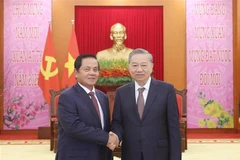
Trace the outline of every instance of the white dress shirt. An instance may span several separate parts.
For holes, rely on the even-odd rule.
[[[139,93],[138,89],[141,88],[145,87],[144,88],[146,89],[143,91],[144,102],[144,106],[146,104],[147,96],[149,91],[151,79],[151,77],[149,77],[149,78],[144,86],[140,86],[139,86],[137,82],[135,80],[135,93],[136,103],[137,105],[137,100]]]

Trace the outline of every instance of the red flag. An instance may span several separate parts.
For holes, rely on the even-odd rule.
[[[71,86],[76,83],[76,79],[74,73],[74,62],[77,57],[79,54],[79,52],[77,42],[75,30],[75,26],[76,25],[72,24],[72,31],[68,48],[68,53],[66,57],[66,61],[64,65],[64,70],[62,82],[62,88],[65,88],[67,86]]]
[[[58,69],[56,61],[56,56],[53,43],[52,36],[50,28],[50,26],[49,24],[48,32],[43,55],[41,66],[39,75],[38,82],[39,87],[42,89],[43,93],[43,95],[47,103],[50,104],[50,96],[49,89],[58,90],[60,89],[58,73]]]

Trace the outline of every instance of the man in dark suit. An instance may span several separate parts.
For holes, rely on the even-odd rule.
[[[122,143],[122,160],[181,160],[181,141],[179,121],[178,114],[178,110],[175,91],[173,85],[155,79],[150,76],[152,72],[153,68],[152,55],[147,51],[143,49],[134,49],[129,56],[129,71],[134,81],[117,89],[115,99],[112,126],[112,131],[116,133]]]
[[[76,78],[78,82],[73,86],[71,88],[67,89],[60,95],[58,105],[58,144],[57,149],[56,160],[108,160],[112,159],[112,153],[107,147],[111,148],[114,147],[113,144],[118,142],[117,136],[113,133],[108,133],[110,129],[110,117],[108,99],[106,95],[102,92],[94,88],[94,86],[98,79],[99,73],[99,65],[95,55],[89,54],[82,54],[76,58],[74,65],[75,69],[74,71]]]

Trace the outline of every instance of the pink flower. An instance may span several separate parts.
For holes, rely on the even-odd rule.
[[[24,106],[22,105],[24,104],[20,101],[19,100],[16,104],[20,107]]]
[[[22,108],[21,108],[20,113],[22,115],[23,115],[27,112]]]
[[[19,119],[15,119],[14,121],[13,119],[13,123],[15,126],[20,124],[20,120]]]
[[[36,116],[36,112],[34,111],[32,111],[31,114],[32,116]]]
[[[26,119],[26,117],[24,116],[20,116],[20,121],[25,121]]]
[[[29,102],[25,102],[27,103],[27,105],[23,104],[22,99],[23,101],[24,95],[20,95],[22,96],[13,97],[12,100],[9,100],[10,103],[8,104],[6,108],[4,108],[4,117],[3,121],[5,126],[14,130],[17,130],[27,125],[33,120],[35,120],[35,117],[39,111],[40,111],[46,108],[44,106],[42,109],[41,105],[42,106],[41,104],[37,104],[33,101]],[[46,103],[42,104],[45,105]]]
[[[34,105],[35,111],[39,111],[40,110],[40,106],[35,105],[35,107]]]
[[[12,105],[11,103],[10,109],[14,109],[13,110],[17,109],[17,104],[13,103]]]

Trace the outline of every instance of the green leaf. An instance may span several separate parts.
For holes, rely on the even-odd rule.
[[[121,77],[112,77],[108,78],[100,77],[99,78],[97,82],[97,85],[102,86],[108,86],[121,85],[131,82],[132,82],[132,78],[130,77],[125,76]]]

